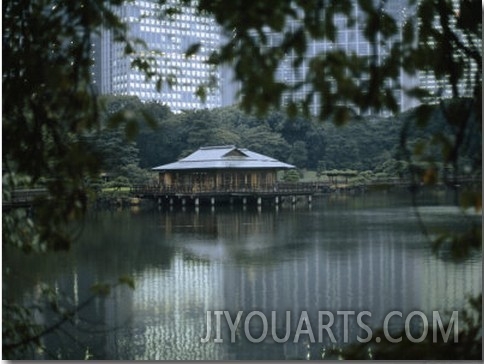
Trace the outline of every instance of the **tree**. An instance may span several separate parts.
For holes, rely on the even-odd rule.
[[[164,144],[168,143],[170,138],[174,136],[174,133],[168,127],[167,120],[173,116],[168,106],[155,102],[150,102],[143,105],[142,107],[144,111],[154,122],[154,128],[143,124],[136,138],[136,143],[139,150],[140,167],[145,168],[151,168],[159,163],[167,151],[164,148]]]
[[[101,130],[88,138],[85,138],[87,142],[86,149],[94,155],[98,156],[99,160],[102,161],[101,166],[103,171],[113,176],[117,176],[121,174],[121,167],[131,164],[138,165],[138,147],[132,142],[128,142],[123,138],[123,134],[118,130],[101,129]]]
[[[292,146],[291,151],[289,158],[289,162],[295,165],[300,168],[303,168],[307,166],[308,153],[306,145],[307,144],[303,141],[300,140],[295,142]]]
[[[68,249],[73,239],[67,227],[68,222],[82,217],[86,210],[90,193],[86,181],[97,177],[100,171],[100,162],[93,153],[86,152],[83,137],[86,132],[92,132],[101,126],[99,118],[102,107],[91,84],[91,38],[103,25],[111,30],[117,40],[125,44],[127,53],[133,48],[132,42],[125,37],[125,27],[111,10],[123,1],[117,0],[74,2],[9,0],[2,3],[3,96],[2,103],[3,152],[2,159],[3,178],[2,185],[3,201],[9,201],[15,188],[44,187],[47,194],[37,203],[35,221],[23,210],[14,210],[2,215],[2,236],[4,249],[17,248],[27,253]],[[37,347],[41,334],[57,328],[57,324],[47,328],[35,325],[31,311],[8,296],[9,288],[4,285],[3,308],[3,354],[5,358],[15,358],[17,354]],[[132,129],[131,115],[123,114],[115,122],[125,126],[127,132]],[[11,274],[5,266],[2,275]],[[68,319],[69,312],[65,312],[64,320]]]
[[[280,106],[283,95],[301,87],[301,83],[291,84],[275,77],[277,69],[288,53],[296,54],[293,69],[304,72],[303,83],[311,87],[307,98],[293,101],[286,105],[286,110],[292,114],[300,108],[307,115],[313,99],[323,100],[319,117],[323,120],[332,115],[337,123],[348,119],[355,107],[365,110],[372,108],[378,110],[386,108],[395,111],[397,104],[389,86],[398,76],[400,68],[412,75],[419,70],[424,70],[445,81],[452,89],[454,97],[461,95],[458,84],[463,80],[468,81],[467,94],[473,95],[480,87],[481,55],[479,51],[481,22],[479,5],[475,1],[461,0],[457,14],[449,0],[433,0],[419,3],[416,17],[409,16],[401,29],[397,21],[387,10],[387,1],[358,0],[359,7],[365,20],[361,34],[370,42],[372,48],[369,56],[360,56],[337,49],[323,52],[304,63],[308,40],[317,39],[335,42],[338,28],[336,24],[337,16],[349,26],[354,25],[353,0],[332,0],[328,2],[295,0],[261,2],[256,0],[227,2],[202,0],[199,4],[199,9],[213,14],[226,32],[231,35],[212,59],[213,64],[227,63],[234,66],[236,79],[241,82],[241,105],[247,110],[267,111],[272,106]],[[279,33],[281,41],[276,44],[269,44],[267,30]],[[424,99],[430,96],[422,89],[416,88],[408,92]],[[377,45],[385,45],[388,49],[388,54],[378,57]],[[300,23],[295,29],[286,26],[290,19],[295,19]],[[408,8],[415,9],[416,0],[408,0]],[[358,75],[354,79],[348,75]],[[368,82],[359,82],[365,78]]]
[[[60,3],[56,1],[42,0],[33,1],[11,0],[3,3],[3,108],[3,198],[8,201],[12,190],[21,184],[25,187],[44,186],[47,194],[38,208],[35,224],[19,211],[12,212],[3,218],[4,227],[3,234],[4,244],[18,246],[25,250],[65,249],[69,247],[70,241],[69,234],[61,227],[68,221],[82,216],[86,209],[89,192],[85,183],[87,177],[96,178],[100,171],[100,161],[94,153],[86,153],[84,136],[101,128],[100,116],[105,105],[97,97],[91,82],[91,38],[103,27],[110,29],[117,40],[125,45],[127,54],[133,53],[133,42],[125,37],[125,26],[110,9],[122,4],[122,0],[82,3]],[[117,127],[124,126],[125,135],[132,136],[136,130],[137,116],[128,110],[113,110],[113,114],[106,123]],[[27,220],[32,227],[30,232],[20,236],[13,234]]]
[[[279,133],[272,132],[270,129],[262,125],[261,126],[250,128],[243,128],[239,131],[241,136],[243,146],[256,152],[273,157],[277,159],[286,160],[289,148],[288,144]]]

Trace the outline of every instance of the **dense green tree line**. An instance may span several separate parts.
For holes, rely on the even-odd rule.
[[[155,166],[175,161],[203,146],[232,144],[265,154],[292,164],[301,169],[317,170],[348,169],[360,171],[369,170],[397,175],[396,162],[404,160],[401,142],[405,138],[405,144],[416,150],[427,146],[425,158],[437,160],[440,151],[434,139],[434,145],[428,142],[438,134],[440,139],[453,135],[450,127],[446,124],[439,108],[435,107],[428,110],[430,120],[422,129],[415,125],[402,131],[402,125],[418,122],[417,115],[423,111],[419,107],[396,116],[386,117],[367,116],[356,119],[344,127],[339,127],[330,122],[313,121],[302,117],[289,117],[285,114],[274,111],[263,117],[249,115],[234,107],[222,108],[211,110],[193,110],[178,114],[171,113],[167,107],[156,103],[143,104],[133,97],[127,103],[125,97],[106,97],[108,113],[119,112],[114,105],[123,105],[120,109],[138,116],[149,115],[155,128],[144,125],[133,142],[126,142],[121,131],[111,129],[106,125],[91,138],[93,150],[103,157],[105,170],[115,177],[127,172],[125,166],[130,165],[147,170]],[[467,129],[465,150],[460,159],[475,170],[479,161],[479,153],[482,143],[479,131],[476,127]],[[138,182],[136,172],[142,174],[142,170],[131,168],[131,173],[123,176]]]

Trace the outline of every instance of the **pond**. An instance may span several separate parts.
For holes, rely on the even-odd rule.
[[[438,310],[443,319],[449,318],[452,311],[462,309],[468,295],[478,295],[482,289],[482,266],[480,252],[457,262],[445,251],[435,254],[421,229],[407,192],[376,192],[357,195],[332,195],[315,198],[310,206],[304,201],[294,207],[253,206],[181,207],[166,209],[155,206],[115,211],[92,211],[84,223],[75,228],[79,236],[70,252],[24,258],[15,252],[4,253],[4,259],[14,272],[8,295],[34,302],[39,299],[43,281],[52,284],[57,292],[74,306],[84,302],[92,293],[91,287],[96,283],[113,283],[126,274],[134,278],[135,290],[123,285],[112,289],[109,295],[95,299],[75,316],[71,323],[43,338],[47,353],[25,353],[27,358],[39,358],[136,360],[321,359],[321,352],[329,348],[343,346],[367,335],[357,323],[356,315],[366,310],[365,324],[373,329],[381,326],[386,315],[394,310],[402,312],[402,319],[395,317],[390,321],[394,327],[401,327],[407,314],[416,310],[428,314],[431,321],[432,310]],[[481,215],[466,217],[452,204],[452,196],[442,191],[430,191],[419,197],[418,212],[432,237],[446,228],[462,229],[471,222],[480,224]],[[38,314],[38,321],[50,325],[60,318],[46,309]],[[235,320],[241,310],[240,322],[232,334],[227,319]],[[335,321],[330,329],[335,342],[327,330],[320,330],[321,323],[328,326],[332,315]],[[207,340],[207,316],[211,319],[211,335]],[[342,311],[349,311],[346,324]]]

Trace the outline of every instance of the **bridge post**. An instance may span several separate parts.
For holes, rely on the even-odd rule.
[[[312,201],[312,195],[308,195],[308,204],[311,205]]]
[[[274,201],[276,206],[279,205],[279,196],[275,196],[275,201]]]
[[[200,203],[198,196],[197,199],[196,197],[194,202],[196,207],[197,206],[198,207]]]
[[[259,195],[259,197],[257,197],[257,205],[260,206],[262,205],[262,199]]]
[[[296,197],[297,196],[293,195],[291,197],[291,202],[293,205],[296,204]]]
[[[211,197],[211,205],[214,206],[215,204],[215,197]]]

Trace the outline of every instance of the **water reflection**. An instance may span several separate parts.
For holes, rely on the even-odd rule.
[[[370,327],[378,327],[387,313],[395,309],[403,312],[460,309],[467,294],[477,294],[482,289],[480,255],[458,264],[434,256],[419,229],[407,196],[390,195],[332,196],[313,202],[312,208],[274,209],[211,208],[138,211],[96,212],[86,221],[82,238],[68,254],[55,254],[43,260],[32,259],[30,266],[36,277],[15,286],[16,294],[32,292],[37,282],[45,279],[54,283],[58,290],[80,303],[86,298],[93,282],[116,281],[120,275],[130,274],[135,277],[136,289],[120,288],[107,297],[98,299],[83,312],[76,325],[67,329],[82,344],[74,346],[65,335],[49,337],[45,344],[63,357],[82,359],[88,346],[90,355],[97,359],[205,359],[320,359],[320,348],[329,342],[310,344],[307,335],[302,335],[298,343],[292,343],[301,311],[307,311],[312,324],[318,322],[317,311],[369,310],[372,314]],[[271,311],[277,311],[277,332],[283,337],[285,330],[284,314],[287,309],[292,312],[290,342],[278,345],[269,339],[260,344],[248,343],[240,324],[235,343],[231,344],[228,329],[223,332],[224,343],[200,343],[205,333],[206,312],[210,310],[228,310],[233,318],[240,311],[259,310],[271,318]],[[456,224],[456,211],[449,209],[440,196],[432,196],[424,204],[422,211],[425,221],[435,228]],[[332,328],[339,342],[344,335],[342,322],[338,320]],[[88,332],[83,319],[103,327],[100,333]],[[260,329],[260,322],[253,320],[253,333]],[[356,335],[357,329],[354,319],[349,330]],[[26,301],[34,298],[30,295],[25,295]],[[45,314],[42,320],[53,319]],[[317,328],[314,324],[313,330],[317,338]]]

